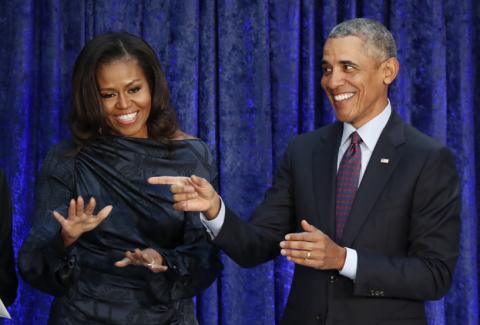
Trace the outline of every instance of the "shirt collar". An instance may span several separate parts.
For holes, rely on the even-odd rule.
[[[381,133],[386,125],[391,115],[391,105],[389,99],[387,105],[383,111],[358,129],[356,129],[349,123],[343,122],[343,132],[341,142],[341,146],[345,144],[345,142],[350,141],[349,136],[356,130],[363,142],[369,150],[373,150],[379,138]]]

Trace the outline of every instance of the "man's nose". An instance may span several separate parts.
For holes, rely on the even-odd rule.
[[[327,82],[327,87],[330,89],[335,89],[339,87],[340,86],[344,85],[345,81],[344,77],[344,73],[340,71],[334,70],[333,70],[328,77]]]

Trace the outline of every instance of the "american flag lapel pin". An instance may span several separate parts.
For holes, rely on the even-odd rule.
[[[387,158],[381,158],[380,161],[380,163],[385,164],[389,164],[389,159]]]

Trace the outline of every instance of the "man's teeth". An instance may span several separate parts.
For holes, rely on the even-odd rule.
[[[334,98],[335,101],[341,101],[346,100],[354,96],[354,93],[342,93],[344,94],[335,95]]]
[[[117,118],[121,121],[124,122],[129,122],[134,120],[137,114],[137,112],[132,113],[118,116]]]

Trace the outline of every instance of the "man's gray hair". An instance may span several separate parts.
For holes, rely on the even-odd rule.
[[[335,26],[329,34],[328,38],[339,38],[349,36],[355,36],[363,40],[365,44],[367,53],[369,53],[373,50],[373,54],[377,59],[386,60],[392,57],[397,57],[397,51],[395,41],[392,35],[382,23],[366,18],[355,18],[341,23]]]

